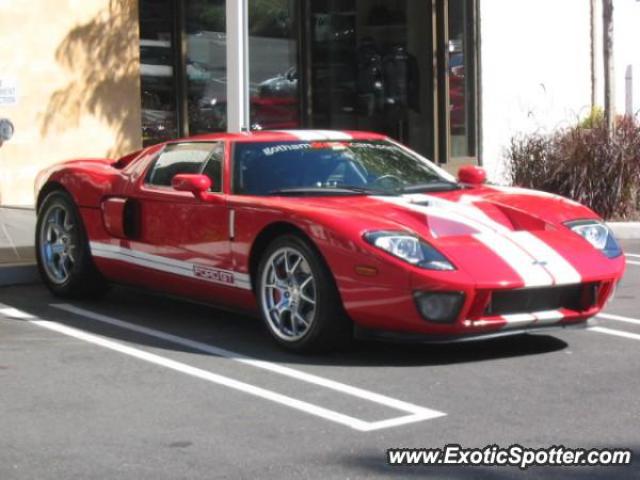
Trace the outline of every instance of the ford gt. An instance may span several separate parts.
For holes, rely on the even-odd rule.
[[[353,336],[432,342],[469,340],[584,324],[604,307],[625,269],[621,248],[605,223],[590,208],[548,193],[488,184],[481,167],[465,166],[456,178],[413,151],[381,134],[350,131],[293,130],[207,135],[160,143],[118,159],[77,159],[52,166],[38,175],[36,246],[39,269],[45,283],[56,296],[77,297],[102,295],[110,282],[137,286],[260,315],[272,339],[289,350],[302,351],[329,349],[345,343]]]

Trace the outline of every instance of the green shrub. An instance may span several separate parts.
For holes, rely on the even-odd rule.
[[[588,206],[606,219],[617,218],[622,219],[637,216],[640,184],[640,123],[632,117],[620,117],[610,135],[601,114],[595,111],[588,118],[576,126],[559,130],[551,134],[538,134],[520,135],[512,139],[507,151],[508,166],[507,170],[514,185],[546,191],[570,198]]]

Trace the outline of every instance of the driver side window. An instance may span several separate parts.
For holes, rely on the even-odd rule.
[[[147,173],[144,184],[162,187],[171,187],[173,177],[178,174],[204,174],[211,178],[213,185],[212,192],[220,192],[222,181],[222,166],[224,149],[222,141],[214,143],[196,143],[174,144],[167,145]]]

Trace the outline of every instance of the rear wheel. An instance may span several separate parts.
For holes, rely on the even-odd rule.
[[[54,191],[45,198],[39,211],[36,227],[36,252],[39,270],[43,281],[54,294],[64,297],[93,297],[102,294],[105,290],[105,282],[93,264],[84,226],[78,210],[69,194],[63,191]]]
[[[351,334],[351,325],[342,307],[341,301],[331,273],[321,257],[307,241],[295,235],[286,235],[273,241],[264,253],[258,269],[258,284],[257,293],[263,319],[270,334],[279,344],[290,350],[305,352],[327,350],[346,344]]]

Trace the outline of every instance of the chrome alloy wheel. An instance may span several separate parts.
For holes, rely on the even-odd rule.
[[[39,245],[42,264],[49,279],[56,284],[63,284],[69,279],[72,269],[76,262],[77,246],[77,237],[74,231],[75,227],[72,215],[65,206],[57,204],[50,207],[46,213],[39,234]]]
[[[298,250],[291,247],[282,247],[274,252],[269,258],[263,271],[261,285],[261,305],[272,332],[282,339],[288,341],[295,341],[301,338],[309,331],[315,318],[316,308],[316,282],[308,262]]]

